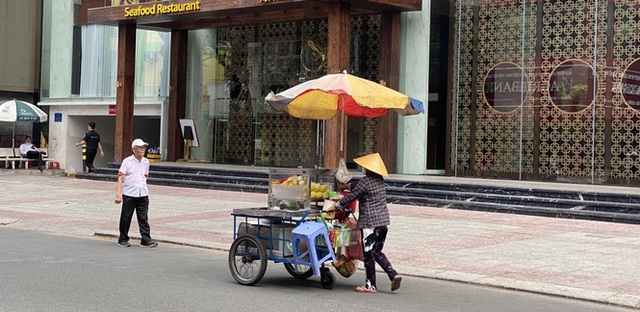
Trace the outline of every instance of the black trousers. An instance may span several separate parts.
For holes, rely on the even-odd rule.
[[[126,242],[130,240],[128,235],[134,211],[136,213],[136,217],[138,222],[141,239],[141,244],[147,244],[151,242],[150,231],[150,227],[148,221],[148,207],[149,201],[148,196],[140,197],[132,197],[123,195],[122,208],[120,219],[119,229],[120,233],[118,241],[121,242]]]
[[[375,264],[378,263],[383,270],[388,276],[391,281],[398,273],[394,269],[384,253],[382,252],[388,231],[387,226],[377,226],[372,231],[369,229],[361,229],[362,239],[362,245],[364,253],[364,263],[366,275],[366,287],[377,289],[376,280]]]
[[[94,161],[97,153],[97,149],[95,148],[86,148],[85,157],[86,157],[85,164],[87,168],[88,172],[92,172],[96,169],[95,168],[93,164]]]
[[[38,151],[35,151],[29,150],[25,156],[30,159],[35,159],[37,164],[38,169],[39,167],[40,169],[43,164],[42,155],[42,153]]]

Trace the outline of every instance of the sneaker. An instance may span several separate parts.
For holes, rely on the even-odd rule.
[[[130,244],[129,243],[125,241],[126,242],[117,242],[117,244],[118,246],[123,248],[130,247]]]
[[[158,243],[154,241],[150,241],[152,242],[144,243],[140,243],[141,248],[142,247],[149,248],[157,247],[158,245]]]
[[[355,288],[356,293],[357,292],[366,293],[377,293],[377,290],[373,288],[368,288],[365,286],[359,286]]]
[[[391,286],[391,291],[394,291],[400,288],[402,279],[402,277],[398,275],[397,275],[392,279]]]

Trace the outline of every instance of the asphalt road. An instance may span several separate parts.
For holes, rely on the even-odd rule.
[[[54,234],[15,229],[0,226],[0,311],[244,311],[470,311],[564,311],[630,311],[622,308],[555,297],[419,278],[405,277],[401,289],[393,293],[388,290],[388,280],[379,274],[379,294],[359,294],[352,289],[364,280],[364,272],[360,271],[350,278],[343,278],[336,273],[336,287],[332,290],[323,289],[317,276],[306,280],[297,280],[289,276],[281,264],[268,263],[266,275],[256,286],[244,286],[237,284],[229,272],[226,252],[164,244],[155,249],[141,248],[135,244],[128,248],[119,248],[111,238],[58,236]]]

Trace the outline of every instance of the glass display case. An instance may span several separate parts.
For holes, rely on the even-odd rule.
[[[325,198],[329,198],[330,193],[335,189],[335,170],[321,169],[285,168],[270,168],[269,173],[269,184],[268,207],[278,207],[283,210],[291,210],[315,208],[321,208]]]

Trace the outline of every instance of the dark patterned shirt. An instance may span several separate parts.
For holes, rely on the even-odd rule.
[[[340,207],[344,207],[353,201],[359,199],[359,207],[358,228],[373,228],[390,224],[390,218],[387,206],[385,185],[382,176],[372,173],[367,172],[367,176],[361,178],[351,192],[340,200]]]

